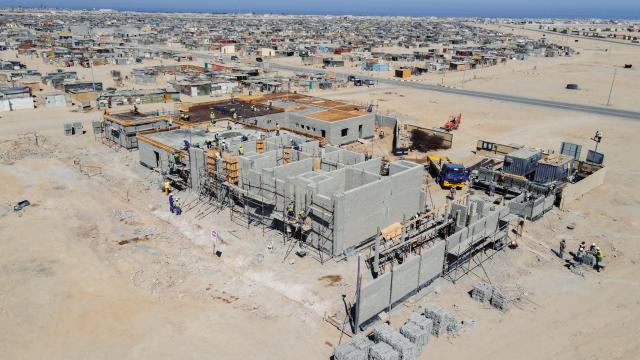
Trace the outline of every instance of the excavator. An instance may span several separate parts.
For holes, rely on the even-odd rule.
[[[442,128],[447,131],[450,131],[458,129],[462,119],[462,114],[460,113],[458,114],[454,114],[450,115],[449,119],[444,125]]]

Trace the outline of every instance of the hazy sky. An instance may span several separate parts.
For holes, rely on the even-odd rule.
[[[37,7],[42,5],[52,7],[75,7],[86,8],[90,7],[141,10],[198,11],[249,12],[275,12],[320,14],[389,15],[408,15],[461,16],[540,17],[591,17],[610,18],[617,17],[640,19],[640,0],[488,0],[319,0],[186,0],[106,0],[102,1],[94,0],[0,0],[0,6],[14,6]]]

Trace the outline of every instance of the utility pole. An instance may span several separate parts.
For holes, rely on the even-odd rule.
[[[608,97],[607,106],[611,105],[610,104],[611,97],[617,72],[617,68],[614,68],[614,72],[611,85],[610,90]]]

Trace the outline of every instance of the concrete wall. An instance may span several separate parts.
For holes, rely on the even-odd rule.
[[[13,111],[25,109],[34,109],[34,103],[32,97],[24,97],[21,98],[0,99],[0,112],[5,111]]]
[[[391,280],[392,272],[388,272],[380,276],[376,279],[368,283],[361,288],[360,299],[358,306],[359,315],[358,317],[361,323],[365,322],[385,309],[389,306],[389,302],[391,291]]]
[[[138,147],[138,142],[136,137],[136,133],[147,130],[158,129],[163,129],[168,127],[167,121],[161,120],[151,123],[128,126],[124,126],[118,123],[105,119],[104,126],[104,130],[105,138],[118,144],[127,149],[134,149]]]
[[[159,169],[162,173],[166,173],[170,170],[170,165],[173,161],[173,157],[172,154],[149,143],[142,141],[140,141],[138,145],[140,159],[140,163],[145,166],[152,169]],[[158,153],[159,159],[159,166],[157,166],[156,161],[156,152]]]
[[[389,127],[393,129],[397,123],[397,119],[392,117],[376,114],[375,117],[375,124],[376,126],[380,126]]]
[[[394,267],[393,271],[391,293],[391,302],[394,303],[400,300],[417,289],[419,285],[419,277],[421,258],[418,256],[406,261],[402,264]]]
[[[410,295],[442,274],[444,264],[445,248],[445,241],[437,240],[431,247],[425,250],[419,255],[415,255],[404,263],[400,265],[396,265],[392,270],[382,275],[375,279],[369,281],[361,287],[360,296],[357,306],[358,316],[359,322],[358,326],[375,316],[382,311],[387,310],[389,306]]]
[[[200,188],[200,179],[201,173],[205,170],[207,165],[206,162],[207,161],[205,152],[202,148],[191,147],[189,150],[189,159],[191,187],[192,189],[196,190]]]
[[[603,167],[580,181],[572,184],[567,184],[567,186],[562,190],[560,206],[561,209],[565,209],[570,203],[577,199],[581,198],[583,195],[604,183],[606,172],[606,168]]]

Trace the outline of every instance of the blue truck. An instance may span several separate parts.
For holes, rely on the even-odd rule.
[[[444,188],[450,188],[454,187],[461,190],[469,179],[469,172],[462,163],[453,163],[448,157],[435,155],[430,155],[428,158],[429,170],[439,185]]]

